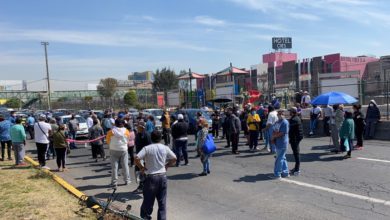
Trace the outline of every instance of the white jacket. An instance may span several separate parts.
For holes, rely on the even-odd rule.
[[[107,135],[107,141],[109,144],[109,148],[110,150],[121,151],[127,151],[128,147],[127,144],[129,140],[130,135],[128,130],[127,129],[123,127],[123,128],[114,127]]]

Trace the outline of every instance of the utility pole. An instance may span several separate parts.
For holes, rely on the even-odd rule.
[[[192,75],[191,68],[189,68],[189,72],[190,86],[190,108],[194,107],[192,105]]]
[[[47,42],[41,42],[41,46],[42,45],[44,46],[45,54],[46,68],[47,78],[47,82],[48,88],[47,86],[48,98],[47,102],[48,106],[48,110],[51,110],[51,96],[50,81],[48,65],[47,47],[48,44],[49,46],[49,43]]]

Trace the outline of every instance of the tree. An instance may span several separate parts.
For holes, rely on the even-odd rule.
[[[20,108],[21,106],[21,100],[18,98],[10,98],[5,104],[7,107],[12,108]]]
[[[104,78],[106,79],[101,79],[99,84],[97,87],[98,92],[102,98],[106,98],[110,100],[110,102],[113,95],[114,95],[117,89],[118,83],[118,82],[116,79],[112,78]]]
[[[101,97],[110,98],[114,95],[117,89],[118,83],[118,82],[116,79],[112,78],[104,78],[106,79],[101,79],[99,84],[97,87],[98,93],[99,93]]]
[[[137,95],[135,90],[131,90],[129,91],[124,95],[123,100],[124,98],[124,103],[129,106],[133,106],[132,107],[136,106],[137,102]]]
[[[178,77],[175,73],[174,71],[169,68],[164,67],[161,71],[158,69],[157,69],[155,74],[154,75],[153,89],[157,92],[157,91],[161,91],[166,92],[169,90],[176,89],[178,88]]]
[[[167,92],[168,90],[177,89],[178,87],[178,77],[175,73],[174,71],[169,68],[164,67],[161,71],[158,68],[155,73],[154,76],[153,88],[155,92],[164,92],[165,102],[166,104],[167,102]]]

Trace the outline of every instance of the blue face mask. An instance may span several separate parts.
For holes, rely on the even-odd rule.
[[[251,114],[254,115],[257,113],[254,111],[252,111]]]

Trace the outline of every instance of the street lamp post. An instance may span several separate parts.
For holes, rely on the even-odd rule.
[[[51,97],[50,80],[49,75],[48,62],[47,49],[47,45],[49,45],[49,43],[47,42],[41,42],[41,45],[45,46],[44,47],[45,53],[46,69],[47,78],[47,82],[48,88],[47,86],[48,98],[47,102],[48,106],[48,110],[51,110]]]
[[[191,104],[190,108],[192,108],[192,75],[191,68],[189,68],[189,73],[190,87],[190,106]]]

